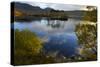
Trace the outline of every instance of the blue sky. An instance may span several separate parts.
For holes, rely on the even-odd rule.
[[[48,7],[58,10],[63,10],[67,11],[74,10],[87,10],[86,7],[86,6],[81,5],[77,5],[65,4],[60,4],[48,3],[35,2],[25,2],[23,3],[27,3],[33,6],[38,6],[43,9]]]

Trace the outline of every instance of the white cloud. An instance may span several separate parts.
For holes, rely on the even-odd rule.
[[[39,6],[39,7],[44,9],[45,8],[49,7],[57,10],[67,10],[65,11],[72,10],[87,10],[86,6],[81,5],[77,5],[65,4],[60,4],[48,3],[35,2],[25,2],[23,3],[27,3],[33,6]]]

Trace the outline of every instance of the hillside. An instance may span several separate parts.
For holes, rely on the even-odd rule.
[[[68,20],[66,19],[71,18],[81,19],[85,20],[83,19],[86,13],[91,13],[91,11],[84,11],[80,10],[82,11],[79,10],[71,11],[57,10],[53,9],[48,7],[49,8],[41,9],[40,7],[34,6],[24,3],[16,2],[12,2],[14,5],[14,17],[17,19],[27,19],[28,17],[28,19],[36,17],[48,17],[53,19],[57,19]],[[84,19],[87,20],[89,19]],[[89,15],[88,17],[90,17]]]

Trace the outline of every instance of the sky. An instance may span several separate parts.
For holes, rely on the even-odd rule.
[[[44,9],[48,7],[52,8],[56,10],[62,10],[66,11],[75,10],[87,10],[86,6],[81,5],[77,5],[65,4],[59,4],[51,3],[47,3],[35,2],[23,2],[29,4],[33,6],[38,6],[43,9]]]

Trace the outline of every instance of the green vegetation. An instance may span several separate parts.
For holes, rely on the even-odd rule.
[[[88,24],[87,25],[84,21],[85,24],[80,23],[80,24],[77,25],[76,29],[76,33],[78,37],[79,41],[79,43],[81,47],[79,50],[79,53],[83,59],[84,60],[96,60],[97,58],[97,24],[96,23],[92,24],[91,22]]]
[[[42,46],[42,42],[40,38],[39,37],[38,38],[36,34],[31,32],[27,30],[22,31],[16,30],[15,31],[15,37],[14,42],[15,40],[14,51],[14,63],[17,64],[26,64],[31,63],[30,59],[31,57],[36,55],[40,53]]]
[[[96,7],[92,7],[91,6],[92,10],[85,13],[84,20],[89,20],[90,21],[97,22],[97,8]]]

